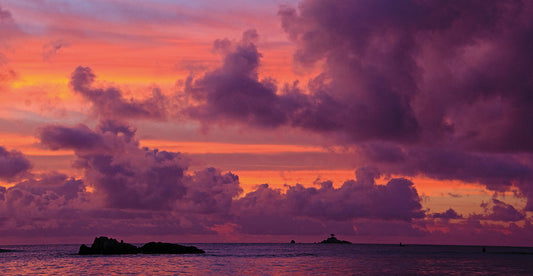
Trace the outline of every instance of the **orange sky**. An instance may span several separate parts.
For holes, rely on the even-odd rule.
[[[79,66],[89,66],[96,74],[96,87],[117,87],[126,99],[143,99],[149,97],[154,86],[160,88],[164,95],[177,98],[184,95],[185,79],[190,76],[197,78],[221,65],[223,56],[213,50],[213,41],[226,38],[235,43],[241,40],[243,31],[254,28],[259,35],[257,47],[262,56],[258,79],[269,78],[275,79],[279,87],[297,81],[302,89],[323,70],[321,63],[304,68],[295,64],[293,57],[296,47],[282,27],[277,12],[280,4],[294,4],[299,1],[273,1],[261,4],[244,1],[218,8],[215,0],[200,4],[191,3],[179,5],[163,1],[157,8],[146,4],[146,16],[131,12],[123,1],[110,1],[106,4],[124,9],[114,14],[94,3],[87,3],[85,9],[76,9],[66,4],[60,7],[48,6],[46,1],[35,3],[15,0],[2,3],[2,8],[10,11],[14,23],[8,26],[10,34],[0,42],[0,73],[9,72],[0,84],[0,145],[7,149],[21,151],[33,163],[32,172],[36,175],[57,171],[76,177],[83,177],[83,172],[71,167],[76,157],[73,150],[50,150],[41,145],[37,133],[44,124],[73,126],[82,123],[92,127],[97,124],[90,103],[73,91],[69,84],[72,72]],[[152,121],[141,119],[134,121],[140,146],[183,153],[192,158],[191,170],[195,171],[205,167],[214,167],[237,174],[245,194],[256,189],[257,185],[268,183],[270,187],[284,190],[290,185],[302,184],[307,187],[319,187],[319,181],[332,180],[334,187],[340,187],[346,180],[356,179],[355,170],[365,165],[366,160],[357,155],[357,146],[337,146],[331,137],[288,127],[275,129],[257,129],[250,126],[212,126],[189,119],[180,118],[174,121]],[[452,208],[464,216],[485,211],[481,204],[497,198],[520,209],[525,208],[526,200],[516,186],[503,193],[495,193],[479,183],[466,183],[456,180],[433,179],[423,175],[384,175],[375,181],[384,186],[390,179],[405,177],[412,181],[422,201],[422,208],[432,213],[445,211]],[[9,187],[15,183],[0,182],[0,186]],[[169,16],[151,17],[151,13]],[[90,18],[95,11],[97,18]],[[221,225],[221,232],[228,229]]]

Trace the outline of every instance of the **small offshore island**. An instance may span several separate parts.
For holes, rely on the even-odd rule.
[[[336,235],[332,234],[330,235],[332,236],[327,239],[320,242],[320,244],[351,244],[351,242],[343,240],[339,240],[334,236]]]
[[[100,237],[96,237],[90,248],[84,244],[81,245],[78,254],[81,255],[108,255],[131,254],[136,254],[140,253],[147,254],[201,254],[206,252],[193,246],[185,246],[171,243],[153,242],[149,242],[141,247],[137,247],[131,244],[125,243],[123,241],[119,242],[115,239],[102,236]]]

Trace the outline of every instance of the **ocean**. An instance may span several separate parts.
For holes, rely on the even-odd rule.
[[[533,275],[533,248],[513,247],[486,247],[486,252],[482,252],[482,247],[478,246],[410,245],[405,246],[393,245],[359,244],[189,244],[205,250],[206,254],[192,255],[157,255],[81,256],[77,255],[80,244],[76,245],[34,245],[0,246],[0,248],[14,251],[0,253],[0,275],[116,275],[120,274],[143,275],[320,275],[488,275]]]

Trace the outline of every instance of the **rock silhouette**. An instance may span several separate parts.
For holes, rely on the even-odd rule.
[[[139,253],[150,254],[195,254],[204,253],[206,252],[193,246],[184,246],[177,244],[157,242],[150,242],[139,248],[133,245],[122,242],[124,241],[119,242],[115,239],[102,236],[96,238],[90,248],[83,244],[80,247],[78,255],[90,255],[99,254],[106,255],[129,254],[135,254]]]
[[[127,243],[119,242],[115,239],[102,236],[103,237],[96,237],[91,247],[84,246],[84,244],[80,246],[79,255],[83,255],[102,254],[106,255],[123,254],[135,254],[139,253],[139,249],[135,246]]]
[[[184,246],[177,244],[157,242],[150,242],[139,248],[141,253],[148,254],[197,254],[204,253],[206,252],[193,246]]]
[[[351,244],[351,242],[343,240],[339,240],[334,236],[336,235],[332,234],[330,235],[332,236],[327,239],[320,242],[322,244],[332,244],[330,243],[339,244]]]

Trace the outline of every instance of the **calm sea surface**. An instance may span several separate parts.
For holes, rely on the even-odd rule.
[[[16,251],[0,253],[0,275],[110,275],[121,274],[166,275],[184,274],[201,275],[345,275],[361,274],[386,275],[390,274],[397,275],[441,274],[452,275],[533,275],[533,248],[493,247],[486,247],[486,253],[482,253],[482,247],[464,246],[409,245],[404,247],[396,245],[294,244],[192,244],[206,251],[206,254],[194,255],[147,255],[97,256],[77,256],[79,245],[48,245],[0,246],[0,248]]]

